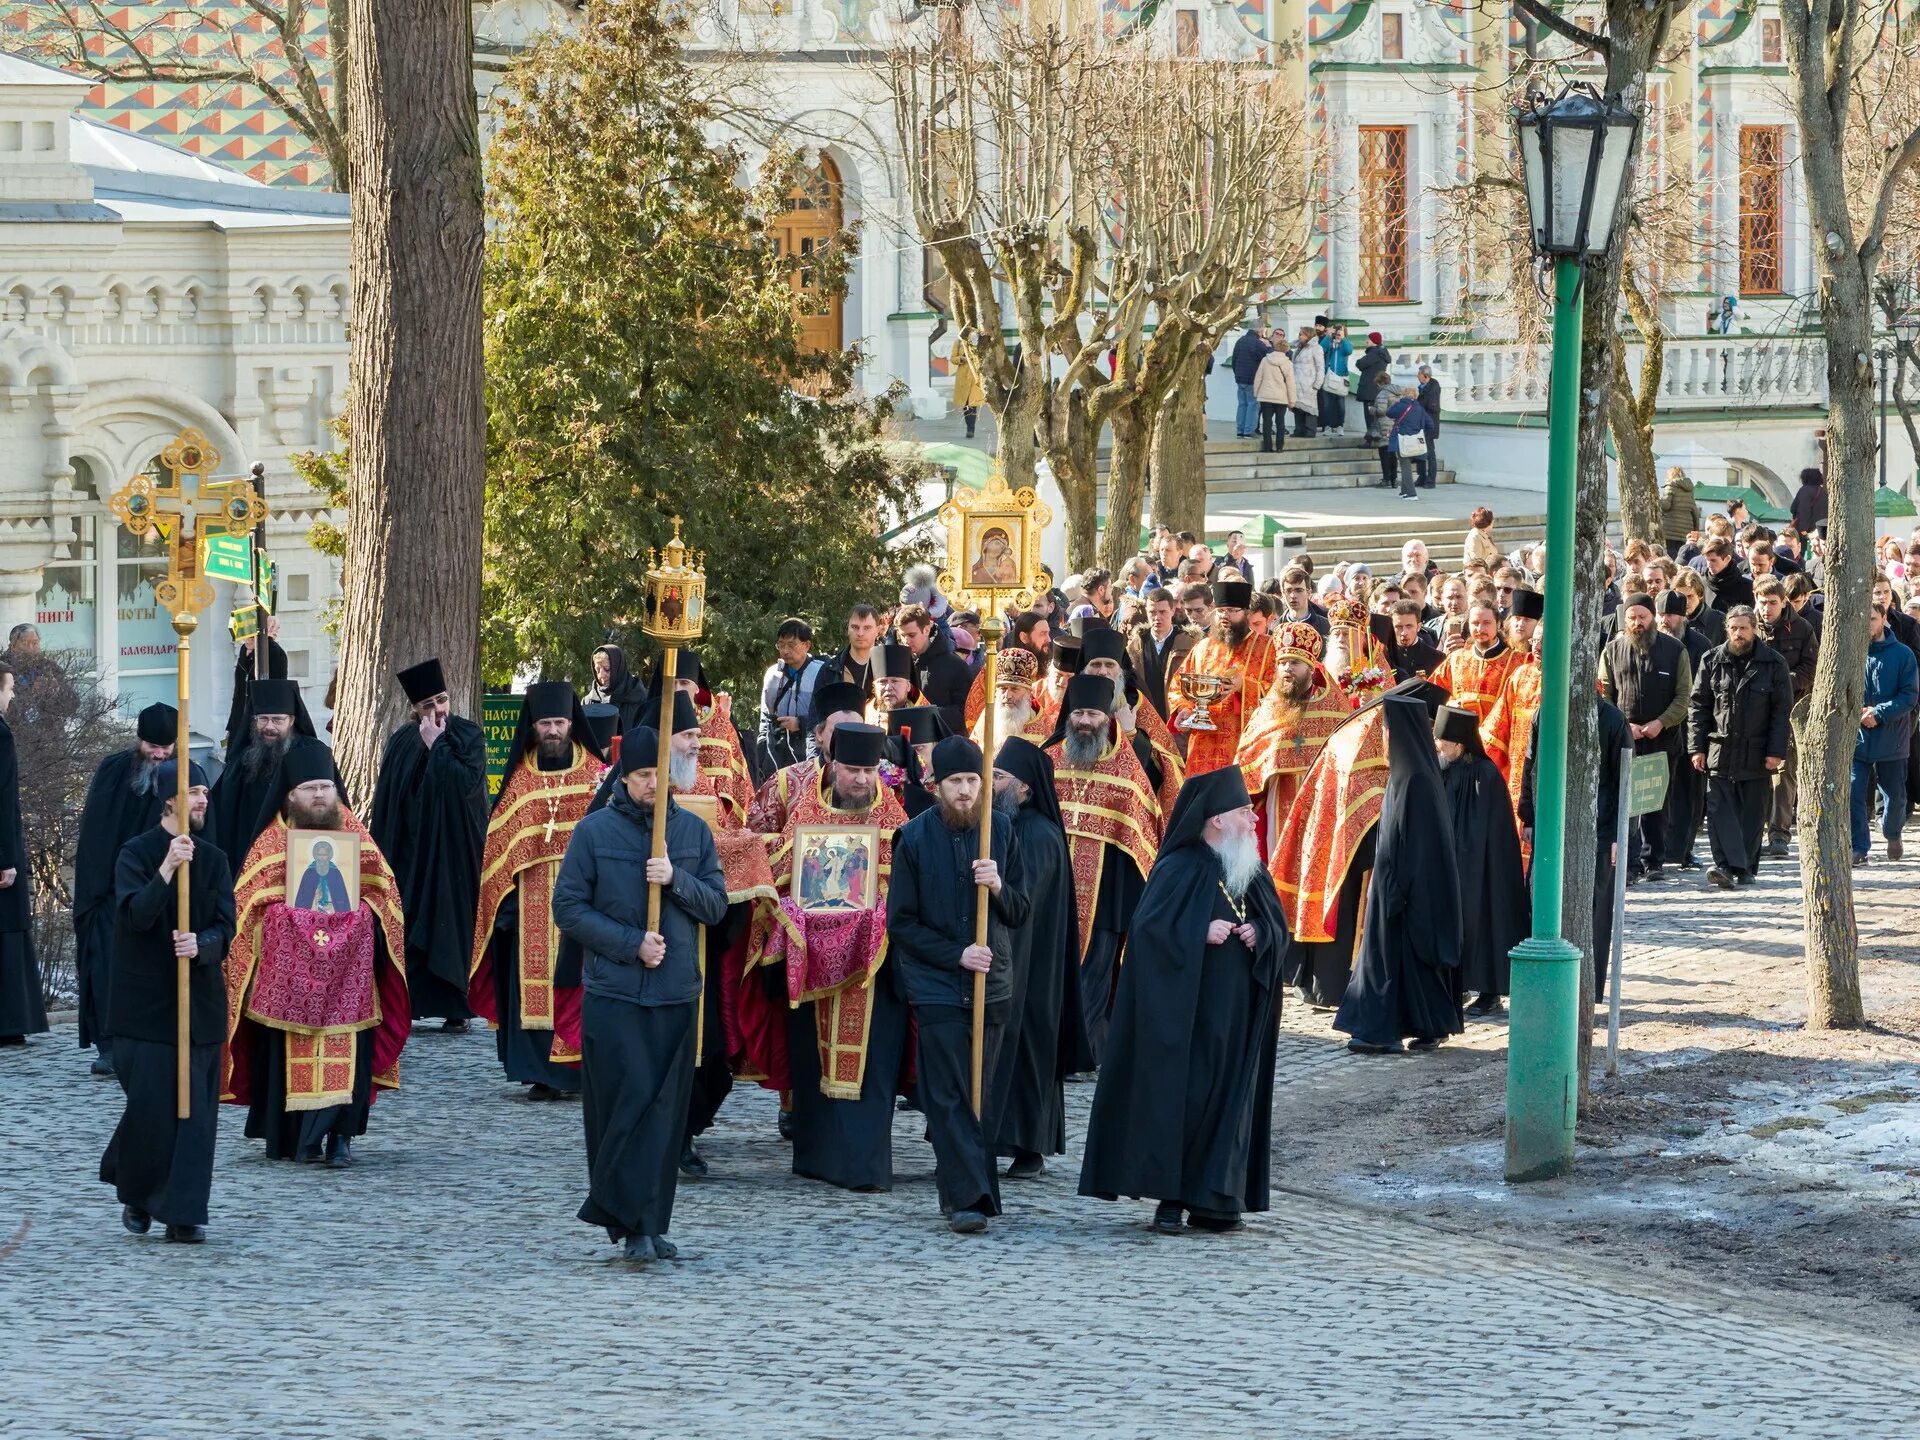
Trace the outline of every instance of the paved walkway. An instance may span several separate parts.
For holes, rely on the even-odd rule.
[[[421,1033],[407,1051],[404,1090],[380,1101],[357,1169],[343,1173],[266,1162],[224,1115],[211,1242],[197,1251],[126,1236],[94,1166],[118,1110],[111,1084],[89,1080],[68,1028],[0,1060],[0,1311],[8,1328],[8,1384],[0,1435],[415,1436],[1094,1434],[1853,1436],[1892,1434],[1920,1404],[1920,1358],[1795,1315],[1791,1300],[1680,1288],[1287,1193],[1239,1235],[1161,1239],[1144,1229],[1148,1207],[1077,1199],[1072,1163],[1006,1192],[1010,1213],[983,1239],[954,1239],[938,1221],[928,1152],[909,1116],[896,1125],[896,1190],[856,1197],[791,1178],[765,1093],[737,1091],[705,1146],[714,1176],[683,1187],[674,1229],[686,1260],[631,1274],[600,1235],[571,1218],[585,1185],[577,1106],[528,1104],[498,1078],[490,1037]],[[1283,1036],[1280,1083],[1338,1085],[1349,1060],[1303,1012]],[[1091,1086],[1071,1087],[1070,1144],[1077,1158]]]

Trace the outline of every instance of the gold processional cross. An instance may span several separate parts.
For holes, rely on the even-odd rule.
[[[190,428],[181,432],[160,454],[160,476],[137,475],[111,497],[110,510],[131,535],[141,539],[157,531],[168,544],[168,572],[154,587],[155,603],[166,611],[177,637],[178,744],[176,750],[176,834],[190,834],[190,756],[189,675],[190,639],[202,611],[214,601],[213,585],[203,574],[202,545],[212,535],[247,536],[266,515],[266,504],[249,477],[218,481],[210,478],[221,457],[200,431]],[[178,960],[176,978],[177,1113],[181,1119],[190,1115],[188,960]],[[189,863],[177,868],[177,930],[191,931]],[[184,486],[189,477],[196,483],[190,496]]]

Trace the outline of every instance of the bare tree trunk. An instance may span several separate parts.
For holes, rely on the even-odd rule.
[[[1178,531],[1205,532],[1207,489],[1205,390],[1207,353],[1203,351],[1184,360],[1177,381],[1161,405],[1153,433],[1150,511],[1152,521]]]
[[[370,795],[384,738],[403,710],[394,670],[433,656],[441,659],[457,711],[472,714],[479,694],[478,643],[485,443],[481,318],[482,192],[469,11],[465,0],[351,0],[349,67],[352,168],[359,181],[352,219],[352,385],[349,399],[350,473],[335,751],[352,801],[361,805]]]
[[[1610,367],[1615,378],[1607,416],[1617,455],[1617,479],[1623,540],[1643,539],[1663,551],[1663,530],[1651,426],[1641,425],[1625,365],[1624,346],[1615,336]]]
[[[1139,533],[1151,440],[1133,402],[1116,407],[1110,419],[1113,441],[1109,462],[1106,525],[1100,559],[1101,566],[1116,576],[1121,573],[1126,562],[1139,552]]]

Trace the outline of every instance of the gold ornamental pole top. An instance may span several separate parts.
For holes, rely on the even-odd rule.
[[[664,550],[648,549],[647,556],[645,611],[641,626],[643,633],[667,646],[680,647],[698,641],[703,633],[705,613],[705,592],[704,553],[690,550],[682,541],[680,517],[672,518],[673,534]]]

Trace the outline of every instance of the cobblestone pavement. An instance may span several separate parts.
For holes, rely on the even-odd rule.
[[[857,1197],[791,1178],[768,1094],[737,1090],[705,1145],[714,1176],[683,1186],[674,1228],[685,1261],[632,1274],[600,1235],[572,1218],[585,1184],[578,1106],[528,1104],[498,1078],[490,1037],[419,1033],[406,1055],[405,1090],[381,1099],[353,1172],[270,1164],[224,1115],[210,1244],[191,1250],[126,1236],[94,1166],[118,1110],[111,1083],[90,1080],[65,1028],[0,1060],[0,1314],[8,1328],[0,1434],[43,1436],[911,1435],[950,1432],[1086,1435],[1432,1435],[1883,1436],[1906,1428],[1920,1399],[1920,1361],[1878,1341],[1797,1315],[1790,1300],[1680,1287],[1288,1193],[1238,1235],[1163,1238],[1146,1231],[1147,1206],[1078,1200],[1072,1163],[1006,1190],[1010,1214],[982,1239],[952,1238],[938,1220],[929,1153],[906,1115],[896,1125],[896,1190]],[[1282,1083],[1347,1062],[1303,1015],[1283,1039]],[[1071,1144],[1076,1158],[1091,1086],[1072,1086]]]

